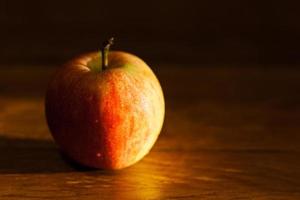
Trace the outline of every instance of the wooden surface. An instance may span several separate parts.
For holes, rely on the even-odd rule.
[[[53,72],[54,67],[36,66],[1,66],[0,71],[0,200],[34,199],[181,199],[300,199],[300,69],[285,66],[260,68],[255,66],[179,66],[157,65],[154,69],[162,84],[166,98],[166,119],[160,138],[148,156],[136,165],[121,171],[95,171],[80,169],[69,164],[61,156],[52,139],[45,123],[43,101],[46,84]]]

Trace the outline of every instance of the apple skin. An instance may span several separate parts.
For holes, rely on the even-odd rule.
[[[111,51],[108,56],[109,67],[101,71],[94,70],[93,66],[97,65],[101,59],[99,52],[94,52],[86,54],[74,59],[58,69],[48,86],[45,102],[45,109],[47,122],[54,139],[64,154],[77,163],[87,167],[106,169],[121,169],[130,166],[143,158],[151,149],[158,137],[164,121],[165,107],[164,99],[162,90],[158,80],[147,64],[137,57],[131,54],[119,51]]]

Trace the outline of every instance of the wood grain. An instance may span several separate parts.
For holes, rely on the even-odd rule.
[[[300,69],[286,67],[268,68],[229,66],[180,66],[159,65],[154,69],[162,84],[166,98],[166,119],[160,138],[149,155],[136,165],[121,171],[87,170],[71,164],[61,156],[51,137],[45,122],[43,105],[45,88],[54,68],[45,66],[1,66],[0,71],[0,199],[8,200],[23,199],[216,199],[300,199],[300,102]]]

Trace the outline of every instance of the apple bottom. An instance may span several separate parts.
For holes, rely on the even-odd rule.
[[[137,138],[126,139],[126,137],[120,137],[120,139],[115,139],[115,137],[110,137],[111,139],[103,134],[96,134],[99,136],[93,136],[89,133],[87,131],[84,138],[77,138],[81,141],[79,142],[76,140],[65,140],[64,137],[54,138],[59,146],[64,148],[60,148],[61,153],[67,162],[72,163],[76,166],[82,166],[90,168],[111,169],[121,169],[132,165],[137,162],[146,155],[154,144],[157,138],[157,135],[145,134],[142,137],[140,133]]]
[[[119,169],[127,167],[137,162],[146,155],[154,144],[160,132],[161,123],[156,116],[159,112],[151,100],[152,98],[141,95],[137,95],[133,98],[134,89],[129,90],[132,92],[125,92],[110,82],[108,93],[102,92],[103,96],[99,96],[93,89],[85,89],[75,88],[73,92],[69,90],[68,93],[57,90],[58,94],[49,94],[46,103],[46,108],[47,119],[51,133],[63,153],[69,158],[78,164],[94,168],[113,169]]]

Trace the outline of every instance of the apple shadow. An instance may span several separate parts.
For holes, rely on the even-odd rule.
[[[61,172],[82,171],[88,171],[93,169],[83,167],[75,163],[61,153],[56,146],[53,141],[49,140],[26,139],[18,138],[11,138],[3,136],[0,136],[0,174],[7,174],[30,173],[57,173]]]

